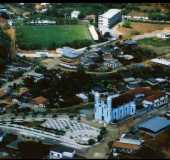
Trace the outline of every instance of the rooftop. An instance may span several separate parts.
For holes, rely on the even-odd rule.
[[[170,120],[168,120],[164,118],[157,116],[158,117],[154,117],[145,122],[144,122],[138,126],[140,129],[153,133],[157,133],[161,131],[170,126]]]
[[[6,95],[5,91],[1,89],[0,90],[0,97],[2,97]]]
[[[165,93],[163,92],[155,92],[154,94],[146,97],[145,100],[149,101],[153,101],[163,96],[165,96]]]
[[[136,150],[140,148],[140,145],[135,144],[125,143],[118,141],[117,141],[113,143],[112,146],[114,148],[123,148]]]
[[[47,103],[47,99],[45,97],[41,96],[33,98],[33,103],[38,104],[36,105],[43,104]]]
[[[170,66],[170,60],[169,59],[161,58],[155,58],[151,60],[152,62],[159,63],[165,65]]]
[[[109,9],[108,11],[101,15],[104,17],[109,18],[110,18],[117,14],[118,13],[122,11],[119,9]]]
[[[77,58],[79,55],[76,51],[75,49],[68,47],[65,47],[57,49],[57,52],[61,53],[63,56],[70,58]]]
[[[149,87],[138,87],[134,89],[131,89],[125,93],[124,93],[118,97],[112,99],[112,106],[115,107],[122,105],[129,102],[133,100],[135,95],[140,94],[148,95],[152,93],[150,92],[153,92],[151,88]]]

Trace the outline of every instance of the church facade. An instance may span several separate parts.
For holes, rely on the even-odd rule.
[[[140,107],[152,109],[159,107],[168,103],[168,96],[163,92],[154,90],[149,87],[138,87],[134,89],[131,89],[128,91],[120,95],[121,94],[115,94],[103,93],[95,92],[94,95],[95,99],[94,112],[94,117],[96,121],[99,121],[107,123],[116,122],[129,116],[131,116],[135,114],[138,107],[139,106]]]

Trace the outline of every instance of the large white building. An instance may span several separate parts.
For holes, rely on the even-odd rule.
[[[113,94],[109,95],[109,94],[95,92],[94,95],[95,95],[95,99],[94,114],[95,120],[108,123],[115,122],[124,118],[135,114],[137,106],[141,105],[145,108],[149,108],[151,109],[165,105],[168,103],[168,97],[165,92],[155,91],[153,90],[149,87],[138,87],[134,89],[131,89],[128,91],[120,95],[118,94]]]
[[[106,97],[102,97],[104,96],[98,93],[95,93],[95,120],[99,121],[103,121],[107,123],[109,123],[113,121],[116,121],[122,119],[127,116],[135,114],[136,110],[136,105],[134,101],[131,96],[125,95],[121,95],[115,94],[117,95],[110,95]]]
[[[115,24],[120,21],[121,21],[122,17],[121,12],[121,10],[117,9],[112,9],[108,10],[108,11],[101,15],[99,15],[98,20],[98,28],[101,33],[102,34],[103,34],[109,31],[110,28]]]

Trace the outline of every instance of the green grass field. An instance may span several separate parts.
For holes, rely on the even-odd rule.
[[[23,49],[46,49],[58,47],[65,45],[69,45],[69,44],[74,42],[75,41],[84,41],[89,40],[87,41],[92,41],[90,34],[86,25],[61,25],[55,26],[57,25],[45,26],[37,26],[23,25],[25,26],[16,27],[16,37],[18,46]]]
[[[150,45],[156,47],[170,46],[170,38],[166,39],[152,38],[144,38],[146,39],[138,40],[138,44],[141,45]]]

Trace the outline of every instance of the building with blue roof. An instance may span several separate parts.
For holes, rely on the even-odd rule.
[[[58,54],[59,53],[63,56],[69,58],[78,58],[79,56],[79,55],[75,49],[68,47],[65,47],[57,49]]]
[[[138,128],[146,132],[151,135],[156,135],[163,131],[164,130],[170,127],[170,120],[168,120],[164,118],[157,116],[155,117],[154,117],[138,125]]]
[[[59,65],[66,68],[73,69],[77,69],[77,68],[80,63],[80,55],[75,49],[68,47],[62,47],[64,48],[60,48],[55,51],[60,54],[61,54],[60,61]]]

